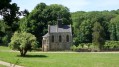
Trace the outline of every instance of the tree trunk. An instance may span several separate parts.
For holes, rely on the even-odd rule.
[[[20,53],[23,58],[26,54],[27,52],[27,49],[22,49],[21,48]]]
[[[25,56],[27,52],[28,51],[24,49],[24,51],[23,55]]]
[[[21,56],[25,56],[23,54],[23,50],[20,51]]]

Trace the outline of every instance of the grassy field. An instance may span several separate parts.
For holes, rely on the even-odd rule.
[[[16,63],[17,60],[18,63],[16,64],[22,65],[26,67],[119,67],[119,53],[37,53],[29,52],[27,53],[27,57],[19,57],[19,52],[6,52],[10,50],[9,49],[5,47],[1,47],[0,45],[0,60],[6,61],[12,63]]]
[[[1,67],[5,67],[7,66],[1,65],[0,66]]]

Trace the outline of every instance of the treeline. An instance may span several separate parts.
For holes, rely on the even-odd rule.
[[[99,48],[101,45],[104,49],[105,43],[107,41],[119,41],[119,10],[106,11],[106,10],[104,11],[94,11],[88,12],[80,11],[72,13],[71,13],[73,25],[73,30],[74,34],[73,32],[74,37],[73,41],[76,46],[77,46],[82,43],[93,43],[97,42],[99,45],[100,43]],[[95,31],[94,29],[95,27]],[[104,43],[101,43],[102,42]],[[113,43],[112,44],[113,46]]]
[[[119,40],[118,37],[119,39],[119,32],[118,34],[119,29],[118,31],[119,27],[118,29],[119,19],[118,21],[119,17],[119,10],[114,10],[110,11],[98,11],[86,12],[82,11],[71,13],[72,17],[73,25],[73,32],[75,32],[74,35],[74,42],[78,44],[79,43],[91,43],[92,41],[92,35],[93,31],[92,28],[94,27],[94,23],[99,22],[103,28],[105,33],[105,39],[108,40],[112,40],[116,41]]]

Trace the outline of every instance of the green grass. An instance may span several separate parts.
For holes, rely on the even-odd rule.
[[[17,56],[19,55],[19,52],[6,52],[0,51],[0,60],[6,61],[12,63],[16,63],[16,62],[19,58],[19,63],[17,63],[26,67],[119,67],[119,53],[36,53],[30,52],[32,53],[28,52],[27,55],[27,57],[21,57]],[[1,45],[0,47],[1,49]],[[7,47],[6,49],[8,49]]]
[[[0,67],[7,67],[5,66],[0,64]]]
[[[0,46],[0,50],[6,50],[4,51],[8,50],[12,50],[8,47],[4,46]]]

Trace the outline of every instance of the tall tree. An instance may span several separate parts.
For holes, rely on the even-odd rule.
[[[96,50],[100,51],[102,49],[105,42],[105,36],[104,29],[99,22],[95,22],[94,24],[93,31],[92,37],[93,35],[92,40],[93,38],[92,42],[94,43]]]
[[[115,41],[118,40],[119,40],[119,22],[118,18],[119,20],[119,15],[117,16],[116,17],[111,19],[109,27],[110,35],[110,39]]]
[[[3,37],[2,35],[2,39],[1,37],[3,43],[1,44],[6,44],[7,45],[10,40],[11,36],[14,31],[18,29],[18,23],[17,22],[19,18],[18,15],[19,17],[19,8],[16,3],[11,3],[11,0],[0,0],[0,16],[4,17],[3,18],[2,22],[3,21],[2,25],[5,26],[1,28],[3,29],[1,30],[6,29],[3,31],[0,32],[5,34],[4,35]],[[16,21],[16,22],[15,23],[15,21]],[[7,26],[7,27],[6,28],[6,26]]]
[[[19,8],[16,3],[11,3],[11,0],[0,0],[0,15],[3,16],[4,21],[8,23],[5,23],[10,26],[12,26],[12,25],[14,21],[18,21],[18,14]]]

